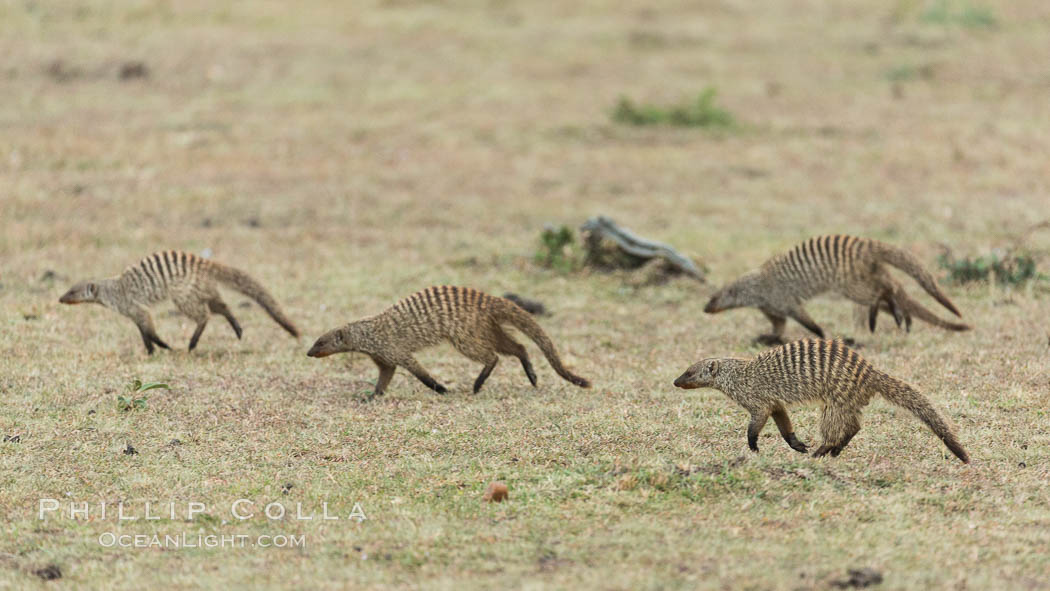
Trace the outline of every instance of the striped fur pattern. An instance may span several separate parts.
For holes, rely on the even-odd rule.
[[[933,277],[914,256],[893,246],[878,241],[842,235],[827,235],[812,238],[767,261],[759,270],[746,274],[712,295],[704,311],[711,314],[739,307],[758,307],[772,323],[773,333],[760,336],[760,341],[769,344],[781,344],[787,318],[792,318],[821,338],[825,332],[806,312],[803,305],[806,300],[831,290],[869,308],[869,328],[874,331],[879,310],[892,314],[898,325],[910,330],[912,316],[944,329],[959,331],[970,330],[968,325],[943,320],[908,296],[901,285],[889,272],[886,265],[894,266],[910,275],[936,300],[955,315],[960,316],[959,311],[939,287]]]
[[[406,369],[428,387],[443,395],[447,389],[435,380],[412,356],[417,351],[446,341],[467,357],[484,365],[474,384],[474,393],[478,392],[498,362],[500,355],[511,355],[519,359],[530,382],[536,386],[536,377],[525,348],[508,334],[502,326],[509,325],[519,330],[536,343],[559,376],[580,387],[590,387],[590,382],[565,368],[551,340],[530,314],[509,300],[488,295],[472,288],[453,286],[433,286],[407,297],[382,313],[349,324],[329,332],[319,338],[307,354],[312,357],[322,357],[343,352],[361,352],[370,356],[380,370],[373,396],[382,395],[398,367]]]
[[[876,393],[909,410],[928,426],[961,461],[968,463],[970,458],[949,425],[927,399],[909,385],[878,370],[840,340],[804,339],[765,351],[752,359],[722,358],[705,359],[693,365],[674,382],[675,386],[687,389],[707,387],[718,389],[745,408],[752,415],[747,432],[749,448],[757,452],[757,436],[772,416],[783,438],[794,450],[805,453],[808,449],[795,435],[787,410],[791,406],[818,401],[824,408],[821,424],[822,444],[812,455],[819,457],[829,453],[836,457],[859,430],[862,409]]]
[[[196,328],[189,345],[191,351],[195,348],[211,314],[219,314],[225,317],[238,337],[242,337],[242,329],[217,290],[218,282],[254,299],[274,320],[293,336],[298,337],[300,333],[267,290],[251,277],[239,270],[182,251],[164,251],[153,254],[126,268],[119,277],[79,282],[68,290],[59,300],[64,304],[99,303],[131,319],[138,327],[148,353],[153,354],[155,345],[166,349],[170,348],[157,334],[148,308],[170,297],[178,310],[196,322]]]

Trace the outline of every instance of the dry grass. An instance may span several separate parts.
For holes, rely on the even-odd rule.
[[[825,588],[853,567],[873,566],[885,575],[884,588],[1046,589],[1050,563],[1048,300],[1046,290],[950,289],[976,330],[959,336],[920,326],[908,337],[888,328],[865,335],[843,300],[814,301],[810,312],[834,333],[860,336],[870,361],[921,388],[956,424],[975,462],[963,467],[914,418],[880,400],[869,406],[864,429],[838,460],[816,460],[793,453],[768,428],[757,456],[745,450],[746,415],[716,391],[675,391],[670,380],[702,354],[755,353],[748,341],[767,326],[757,311],[702,315],[707,287],[686,281],[637,289],[612,276],[554,274],[531,264],[538,231],[545,222],[576,224],[599,211],[703,258],[717,284],[813,233],[850,232],[893,241],[933,264],[942,242],[964,253],[1001,245],[1048,216],[1050,120],[1046,117],[1050,12],[1041,0],[984,2],[995,26],[924,18],[925,2],[664,3],[346,2],[137,2],[0,2],[0,398],[0,434],[21,436],[0,446],[0,587],[44,586],[32,572],[53,563],[73,585],[339,588]],[[468,392],[478,368],[445,347],[420,358],[453,392],[439,398],[399,371],[386,397],[367,405],[354,399],[376,372],[363,358],[311,360],[304,349],[323,330],[375,311],[428,284],[445,281],[539,297],[555,314],[542,321],[574,367],[597,385],[586,391],[569,386],[537,358],[540,388],[533,390],[515,363],[504,360],[479,396]],[[60,308],[56,299],[75,278],[112,274],[151,251],[171,247],[202,251],[249,271],[269,286],[307,335],[296,344],[256,308],[235,310],[246,329],[242,342],[216,319],[193,355],[183,350],[193,327],[158,309],[159,334],[181,350],[147,358],[131,323],[101,308]],[[616,126],[608,117],[619,96],[672,105],[710,86],[744,127],[731,133]],[[132,503],[207,502],[210,512],[191,521],[36,520],[41,498]],[[100,533],[305,534],[305,549],[120,549],[99,547]],[[226,523],[229,502],[241,498],[348,510],[359,501],[369,518],[365,523],[304,521]],[[173,389],[150,391],[146,410],[118,412],[115,399],[133,378],[167,381]],[[494,478],[509,483],[511,502],[485,505],[480,496]],[[817,438],[817,409],[794,413],[803,440]],[[122,63],[145,63],[148,77],[120,80]]]

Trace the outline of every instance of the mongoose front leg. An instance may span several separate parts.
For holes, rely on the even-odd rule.
[[[209,301],[208,305],[211,313],[218,314],[224,316],[234,331],[238,339],[241,339],[242,335],[242,329],[235,317],[232,314],[230,310],[223,300],[217,298]]]
[[[786,324],[786,317],[767,309],[761,308],[762,312],[772,324],[772,333],[759,335],[755,340],[756,343],[768,346],[776,346],[784,344],[783,338],[783,334]]]
[[[783,438],[793,450],[803,453],[807,453],[808,449],[807,445],[798,440],[793,430],[792,424],[785,408],[779,407],[772,411],[772,416]]]
[[[765,425],[769,417],[769,411],[765,410],[759,411],[752,411],[752,416],[747,431],[748,446],[754,453],[759,451],[757,443],[758,437],[762,429]]]
[[[372,395],[368,398],[369,400],[378,396],[382,396],[393,377],[396,369],[396,366],[374,358],[373,360],[379,369],[379,375]]]
[[[154,344],[164,349],[171,349],[168,345],[158,337],[155,331],[151,316],[146,308],[136,307],[127,313],[139,329],[148,354],[151,355],[154,353]]]
[[[139,326],[140,333],[148,355],[153,355],[155,351],[155,347],[151,338],[143,328],[144,327]]]
[[[397,363],[403,367],[411,373],[425,385],[429,388],[440,394],[446,394],[447,388],[435,380],[413,357],[410,356]]]

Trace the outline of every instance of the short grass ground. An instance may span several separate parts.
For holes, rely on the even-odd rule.
[[[874,365],[919,387],[955,424],[974,461],[962,466],[915,418],[879,399],[869,406],[862,431],[840,458],[815,460],[790,451],[770,424],[755,455],[745,448],[746,414],[717,391],[676,391],[670,381],[703,355],[756,354],[751,338],[768,327],[758,312],[701,313],[713,288],[809,235],[842,231],[892,241],[934,267],[943,245],[963,255],[1014,245],[1025,230],[1050,218],[1049,10],[1042,0],[983,2],[481,2],[4,2],[0,7],[0,434],[19,439],[0,443],[0,587],[153,587],[755,589],[827,589],[854,567],[878,570],[885,588],[1047,589],[1050,578],[1050,355],[1046,283],[1010,290],[986,286],[946,288],[976,330],[955,335],[920,324],[907,336],[886,322],[871,336],[858,324],[851,303],[829,297],[812,302],[810,312],[835,335],[855,336]],[[324,330],[380,310],[418,289],[436,283],[466,284],[497,294],[512,291],[542,300],[553,313],[541,320],[571,366],[596,384],[584,391],[559,380],[530,344],[541,382],[533,390],[515,362],[503,361],[478,396],[469,391],[479,367],[443,346],[419,357],[452,390],[441,398],[400,371],[383,399],[360,402],[377,372],[365,357],[305,358],[305,349]],[[216,318],[193,354],[184,350],[193,326],[165,305],[155,311],[160,334],[179,350],[147,357],[131,322],[99,307],[62,307],[56,299],[76,279],[112,275],[152,251],[168,248],[202,252],[252,273],[268,286],[306,335],[296,342],[238,294],[227,295],[246,331],[241,342]],[[696,256],[710,268],[710,282],[638,286],[624,276],[548,271],[531,262],[544,223],[576,225],[599,212]],[[711,85],[740,125],[732,130],[625,127],[609,120],[621,95],[646,105],[690,101]],[[106,548],[100,535],[304,535],[301,548]],[[115,402],[135,378],[172,386],[147,393],[146,408],[120,412]],[[818,408],[792,413],[803,441],[817,440]],[[509,484],[509,503],[483,503],[485,485],[496,478]],[[36,519],[40,498],[59,499],[65,514]],[[234,520],[229,505],[242,498],[253,502],[254,519]],[[290,509],[284,520],[267,520],[261,509],[275,500]],[[92,502],[90,519],[69,520],[69,503]],[[120,500],[137,521],[119,521],[111,512]],[[161,520],[144,521],[144,503],[160,505]],[[357,502],[368,518],[362,524],[344,519]],[[56,583],[35,574],[51,564],[62,574]],[[343,520],[321,520],[323,502]],[[1036,232],[1029,241],[1044,250],[1050,239]],[[297,502],[313,520],[291,518]],[[208,508],[188,519],[191,501]]]

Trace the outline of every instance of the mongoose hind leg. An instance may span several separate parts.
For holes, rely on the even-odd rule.
[[[884,291],[874,303],[869,306],[869,328],[871,332],[875,332],[877,316],[880,310],[888,312],[893,316],[898,328],[905,324],[906,331],[910,332],[911,321],[910,314],[903,308],[898,303],[892,292]]]
[[[898,314],[903,321],[906,332],[909,332],[912,324],[912,317],[909,310],[897,296],[892,296],[880,302],[879,303],[879,310],[893,315],[899,328],[901,325],[901,320],[898,320]]]
[[[172,293],[172,299],[177,309],[196,323],[196,328],[190,340],[188,350],[193,351],[196,347],[209,319],[209,309],[207,305],[192,292],[177,291]]]
[[[808,449],[807,445],[800,441],[795,434],[793,428],[792,424],[785,408],[781,406],[772,411],[772,416],[783,438],[793,450],[803,453],[807,453]]]
[[[813,453],[813,457],[821,457],[829,453],[834,457],[838,456],[843,449],[860,429],[860,416],[858,412],[843,408],[837,408],[825,405],[821,425],[821,431],[824,439],[821,446]]]
[[[208,302],[209,311],[214,314],[218,314],[224,316],[234,331],[238,339],[241,339],[243,330],[224,301],[217,296]]]
[[[398,360],[397,364],[403,367],[411,373],[425,385],[439,394],[446,394],[447,388],[435,380],[412,356]]]
[[[141,306],[137,306],[126,314],[135,323],[138,328],[148,354],[150,355],[154,354],[154,344],[164,349],[171,349],[168,345],[157,336],[151,316],[148,310]]]
[[[747,431],[748,446],[754,453],[759,451],[757,443],[759,434],[767,422],[770,415],[769,410],[752,411],[752,416]]]
[[[496,345],[497,352],[506,355],[512,355],[518,358],[530,382],[534,387],[537,386],[537,378],[529,358],[526,350],[524,346],[516,341],[501,328],[497,326],[495,329]]]
[[[474,383],[473,392],[477,394],[499,361],[499,357],[494,346],[495,335],[491,333],[488,340],[473,338],[451,339],[454,347],[462,354],[470,359],[483,364],[483,368]]]

